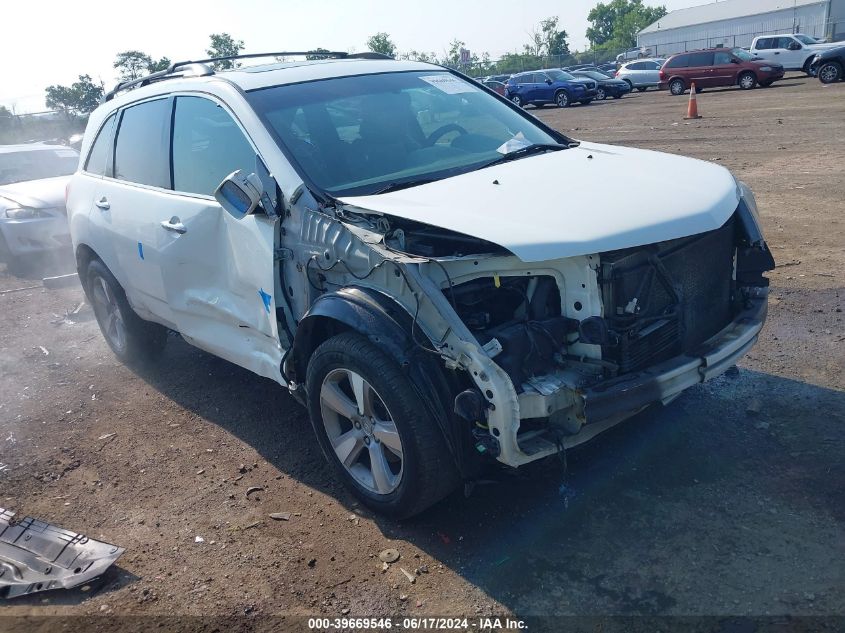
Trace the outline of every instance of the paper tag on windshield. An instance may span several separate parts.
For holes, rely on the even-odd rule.
[[[477,88],[453,75],[446,73],[440,73],[440,74],[428,76],[421,76],[420,79],[448,94],[458,94],[463,93],[476,92]]]
[[[496,152],[503,154],[507,154],[532,144],[532,143],[525,138],[521,131],[517,133],[517,134],[497,148]]]

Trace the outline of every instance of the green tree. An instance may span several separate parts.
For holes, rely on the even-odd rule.
[[[606,48],[630,48],[636,45],[636,34],[645,27],[667,14],[665,6],[650,7],[643,4],[642,0],[612,0],[607,3],[599,3],[588,13],[588,21],[590,25],[586,32],[587,37],[593,46],[602,46]]]
[[[119,71],[119,76],[121,81],[129,81],[134,80],[149,72],[149,68],[153,63],[152,58],[147,54],[137,50],[129,50],[118,53],[112,66]]]
[[[436,53],[430,52],[412,50],[406,53],[400,54],[400,59],[413,61],[426,62],[435,64],[439,63]]]
[[[163,57],[157,61],[152,61],[148,67],[148,72],[156,72],[166,70],[171,64],[171,60],[167,57]]]
[[[569,46],[567,40],[568,35],[566,31],[558,29],[559,18],[555,16],[541,21],[540,28],[545,54],[558,56],[570,54]]]
[[[74,115],[79,116],[86,115],[96,108],[103,95],[103,86],[94,83],[89,75],[80,75],[79,80],[70,86],[52,85],[46,88],[46,97],[45,101],[48,108],[59,110],[70,116]]]
[[[206,52],[209,58],[224,57],[228,57],[238,55],[244,48],[244,42],[241,40],[236,40],[228,33],[210,34],[210,45]],[[213,63],[214,70],[225,70],[239,67],[241,64],[233,60],[223,60]]]
[[[367,39],[367,46],[370,51],[383,54],[395,58],[397,53],[395,44],[390,38],[388,33],[384,32],[378,32]]]
[[[306,59],[310,60],[314,60],[327,59],[328,57],[329,50],[324,48],[317,48],[312,50],[306,54]]]

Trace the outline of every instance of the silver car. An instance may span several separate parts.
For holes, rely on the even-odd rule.
[[[633,89],[643,92],[650,87],[657,87],[659,83],[659,72],[665,61],[664,59],[641,59],[624,64],[616,73],[616,78],[626,81]]]
[[[71,246],[65,207],[65,190],[71,174],[75,172],[79,159],[78,151],[65,146],[34,143],[30,144],[0,146],[0,261],[5,261],[10,269],[16,268],[25,258]]]

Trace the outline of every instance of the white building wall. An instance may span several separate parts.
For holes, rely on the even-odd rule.
[[[722,46],[749,47],[754,37],[765,34],[799,32],[816,37],[827,37],[827,3],[788,9],[730,20],[719,21],[651,32],[638,35],[638,47],[649,47],[654,55],[666,55],[683,51]]]

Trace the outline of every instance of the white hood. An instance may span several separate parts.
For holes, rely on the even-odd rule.
[[[372,212],[404,218],[473,236],[505,247],[525,262],[543,261],[642,245],[686,236],[720,228],[736,209],[739,201],[736,181],[726,168],[702,161],[664,153],[583,142],[580,147],[532,156],[423,185],[384,194],[341,198],[343,203]]]

